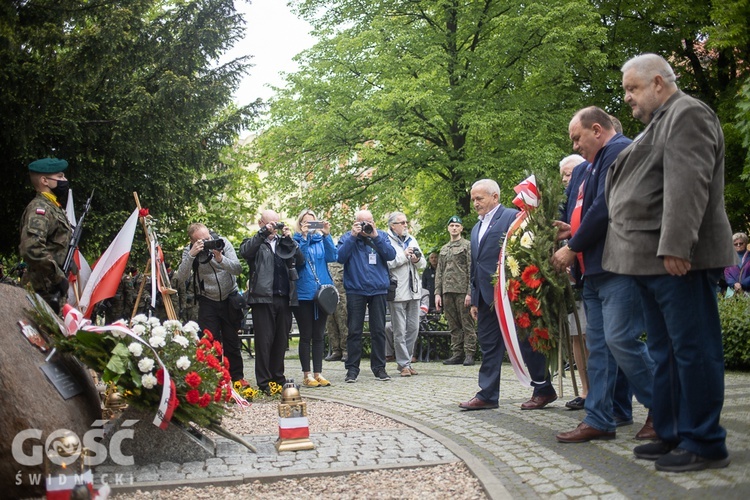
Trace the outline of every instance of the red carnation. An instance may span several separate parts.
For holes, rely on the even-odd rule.
[[[220,402],[222,398],[222,389],[220,385],[219,387],[217,387],[215,392],[214,395],[214,401],[216,402]]]
[[[516,317],[516,324],[521,328],[527,328],[532,325],[528,314],[524,313]]]
[[[511,279],[508,282],[508,291],[507,289],[508,296],[511,301],[515,301],[519,298],[520,294],[520,289],[521,285],[517,280]]]
[[[149,214],[149,209],[147,208],[140,208],[138,216],[141,217],[147,217]]]
[[[534,334],[540,338],[545,339],[549,339],[549,336],[548,329],[544,328],[534,328],[533,330]]]
[[[163,368],[160,368],[156,371],[155,376],[159,385],[163,385],[164,383],[164,372]]]
[[[226,369],[225,368],[222,372],[222,380],[227,384],[229,384],[231,381],[231,377],[229,371]]]
[[[199,405],[202,409],[206,407],[210,404],[212,400],[212,396],[210,394],[206,393],[200,397]]]
[[[217,358],[212,354],[209,354],[206,359],[207,360],[207,364],[212,368],[217,371],[221,369],[221,365]]]
[[[223,349],[221,343],[217,341],[214,341],[213,343],[213,347],[217,355],[217,356],[221,356],[223,353]]]
[[[200,348],[196,350],[196,357],[197,361],[201,362],[201,363],[205,362],[206,358],[205,351],[202,349]]]
[[[534,316],[541,316],[542,314],[540,301],[532,296],[527,296],[525,300],[525,304]]]
[[[214,340],[214,338],[212,334],[208,329],[204,329],[203,334],[204,332],[204,338],[207,338],[209,342],[213,342]]]
[[[194,405],[199,403],[200,398],[200,394],[197,390],[193,389],[186,392],[186,399],[189,403]]]
[[[223,364],[224,368],[229,369],[230,367],[230,363],[227,357],[224,357],[223,360]]]
[[[199,387],[202,381],[201,377],[200,376],[197,372],[194,371],[189,373],[185,376],[185,381],[190,387],[195,388]]]
[[[532,265],[528,265],[522,273],[522,279],[527,286],[533,289],[537,288],[541,285],[543,280],[537,276],[539,272],[539,267]]]
[[[232,391],[229,389],[227,389],[226,392],[225,401],[227,402],[231,400],[232,398]]]

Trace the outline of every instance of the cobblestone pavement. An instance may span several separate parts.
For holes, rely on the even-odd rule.
[[[563,394],[545,410],[523,411],[519,407],[531,394],[531,389],[519,385],[509,364],[503,366],[499,409],[463,412],[456,404],[473,396],[477,389],[478,367],[446,366],[439,362],[415,363],[419,376],[401,378],[391,362],[387,368],[393,379],[387,382],[376,381],[369,368],[369,360],[364,358],[357,384],[344,384],[345,369],[342,362],[325,362],[323,373],[333,384],[329,388],[301,388],[302,397],[320,399],[362,407],[408,423],[409,428],[314,434],[311,438],[317,447],[313,450],[278,454],[273,445],[276,436],[255,436],[250,441],[259,451],[253,455],[232,442],[219,439],[216,457],[203,462],[167,463],[138,467],[97,468],[97,476],[110,473],[109,482],[119,472],[126,485],[131,479],[138,484],[183,485],[207,480],[213,484],[301,474],[338,473],[367,469],[438,464],[463,460],[480,480],[491,498],[722,498],[750,499],[750,373],[728,373],[726,377],[726,397],[722,421],[728,432],[727,442],[732,462],[726,469],[677,474],[655,472],[652,462],[635,459],[631,449],[639,443],[632,438],[646,419],[646,410],[634,401],[634,425],[618,428],[617,439],[579,444],[560,444],[554,438],[558,432],[574,428],[584,416],[583,411],[566,410],[564,402],[574,397],[570,378],[563,378]],[[287,359],[286,377],[301,379],[298,359]],[[253,374],[252,360],[246,358],[245,374]]]

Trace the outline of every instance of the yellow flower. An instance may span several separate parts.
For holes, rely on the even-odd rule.
[[[532,248],[533,244],[534,236],[532,232],[528,231],[523,233],[521,237],[520,243],[523,247],[528,249]]]
[[[520,273],[520,268],[517,260],[512,256],[508,256],[506,259],[506,263],[510,272],[513,277],[518,277]]]

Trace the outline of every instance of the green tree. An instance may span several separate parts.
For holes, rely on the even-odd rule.
[[[239,166],[248,163],[231,150],[240,130],[253,118],[256,105],[239,108],[232,104],[232,93],[249,65],[248,57],[221,63],[219,58],[241,36],[242,22],[231,0],[13,0],[0,6],[0,146],[3,151],[3,171],[7,173],[0,200],[5,216],[0,223],[6,236],[0,244],[0,253],[9,254],[18,247],[18,220],[32,193],[27,181],[26,165],[36,157],[55,156],[69,160],[68,174],[79,205],[92,189],[96,190],[81,249],[93,259],[107,246],[135,206],[132,192],[138,192],[142,204],[158,219],[165,250],[176,251],[184,242],[186,225],[196,219],[204,219],[229,236],[240,233],[231,222],[253,209],[252,203],[233,196],[233,202],[220,203],[243,183],[252,186],[257,180]],[[146,257],[142,240],[137,234],[135,255]]]
[[[382,1],[375,2],[306,0],[295,2],[298,12],[311,23],[322,40],[315,47],[297,57],[302,69],[288,76],[288,88],[279,91],[270,104],[270,116],[255,144],[257,159],[279,188],[300,187],[286,202],[291,210],[313,205],[347,221],[353,210],[366,205],[378,215],[399,208],[418,219],[426,234],[443,235],[447,218],[455,213],[465,217],[470,211],[469,186],[482,177],[498,178],[509,201],[513,186],[531,169],[557,169],[558,160],[568,152],[567,125],[570,115],[585,102],[585,72],[606,62],[599,48],[606,40],[595,13],[584,0],[546,0],[538,3],[502,0]]]

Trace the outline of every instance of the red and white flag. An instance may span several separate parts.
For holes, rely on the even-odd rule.
[[[95,304],[115,295],[126,267],[132,245],[133,238],[138,220],[138,210],[136,209],[127,220],[124,226],[104,253],[95,264],[79,302],[79,307],[87,319],[90,317]]]
[[[68,293],[68,304],[77,304],[77,299],[74,287],[77,287],[80,293],[84,289],[91,274],[91,269],[88,263],[84,257],[77,247],[72,257],[78,270],[78,275],[70,274],[68,278],[70,285]],[[66,214],[71,226],[75,227],[77,224],[73,200],[73,192],[69,189],[66,210]]]

